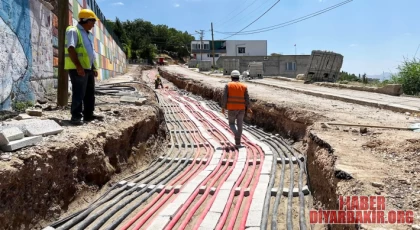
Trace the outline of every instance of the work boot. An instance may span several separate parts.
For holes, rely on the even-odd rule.
[[[71,119],[70,122],[72,125],[78,126],[83,125],[83,121],[82,123],[81,119]]]
[[[82,119],[86,122],[89,122],[95,120],[103,120],[104,116],[99,114],[93,113],[93,114],[89,116],[86,116]]]

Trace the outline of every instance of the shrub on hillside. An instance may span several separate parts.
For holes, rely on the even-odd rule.
[[[393,75],[390,81],[391,82],[397,84],[401,84],[403,89],[404,94],[411,95],[419,95],[420,91],[420,60],[414,58],[413,60],[405,60],[398,68],[399,72],[397,75]]]

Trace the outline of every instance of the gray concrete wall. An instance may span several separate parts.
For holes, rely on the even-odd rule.
[[[254,62],[263,62],[264,66],[264,76],[280,76],[294,78],[299,74],[305,74],[310,60],[310,55],[283,55],[279,56],[248,56],[238,57],[228,56],[220,57],[216,64],[219,68],[223,68],[223,60],[230,59],[234,59],[236,58],[240,60],[240,67],[239,71],[242,72],[248,69],[249,63]],[[289,71],[286,66],[288,62],[296,62],[296,71]]]
[[[305,76],[310,80],[314,82],[335,82],[339,77],[343,62],[343,56],[340,54],[332,52],[321,51],[317,50],[318,51],[313,51],[310,58],[310,62],[307,68],[307,72]]]

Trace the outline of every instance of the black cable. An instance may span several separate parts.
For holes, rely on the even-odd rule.
[[[309,14],[305,16],[288,21],[275,25],[258,29],[246,31],[240,33],[236,32],[228,32],[214,31],[217,33],[228,35],[247,35],[265,32],[281,28],[298,23],[299,22],[309,19],[327,12],[339,7],[340,7],[353,1],[354,0],[347,0],[345,1],[340,3],[329,7],[319,11]]]
[[[267,4],[271,2],[268,0],[266,1],[264,1],[260,6],[256,8],[252,11],[248,13],[247,14],[247,15],[243,17],[236,20],[234,20],[230,22],[223,25],[224,28],[228,27],[228,25],[234,24],[239,22],[243,20],[244,20],[247,22],[251,21],[249,20],[245,20],[246,19],[250,19],[250,17],[248,17],[258,10]]]
[[[223,39],[227,39],[241,32],[253,24],[261,18],[267,13],[282,0],[277,0],[277,2],[275,2],[272,6],[256,19],[245,27],[238,32],[232,35],[225,38]]]
[[[240,14],[246,10],[256,2],[258,1],[256,0],[254,0],[251,4],[246,7],[241,11],[232,17],[230,18],[226,21],[225,21],[224,25],[225,24]],[[235,11],[233,11],[228,14],[226,15],[230,15]],[[215,23],[215,24],[219,24],[222,20],[220,21]],[[246,0],[242,3],[240,4],[246,4],[244,3],[248,0]]]

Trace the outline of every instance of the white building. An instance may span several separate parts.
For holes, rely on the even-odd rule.
[[[267,40],[214,40],[215,51],[215,61],[222,56],[267,56]],[[191,41],[191,53],[194,57],[194,59],[201,60],[213,60],[212,53],[212,48],[213,48],[211,40],[207,40],[199,41],[201,40]]]

